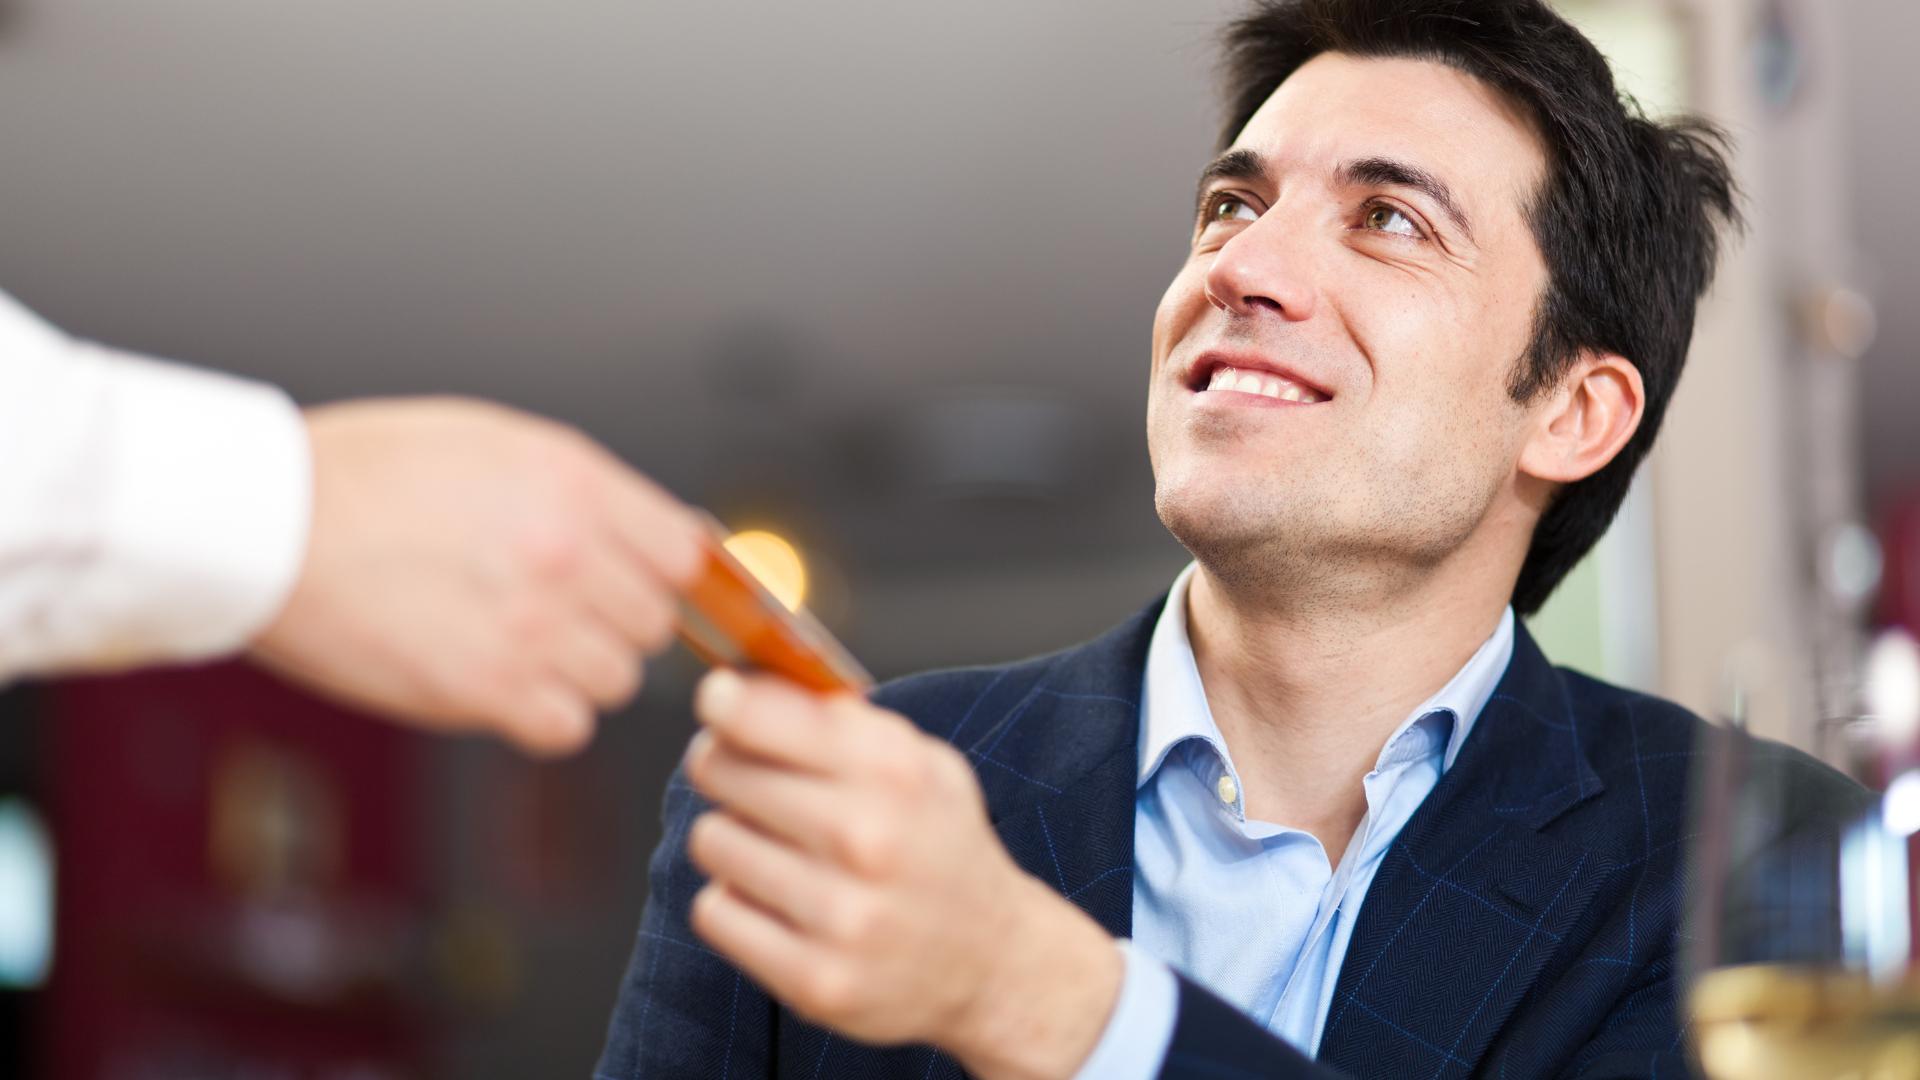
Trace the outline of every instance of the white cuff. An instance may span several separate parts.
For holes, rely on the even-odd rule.
[[[74,340],[0,294],[0,534],[0,684],[13,677],[200,659],[237,650],[259,633],[284,604],[304,560],[311,510],[310,452],[303,418],[285,394],[270,386],[140,358]]]
[[[1172,1039],[1178,1008],[1178,984],[1170,968],[1123,938],[1116,943],[1123,953],[1125,974],[1120,996],[1098,1044],[1076,1075],[1074,1080],[1151,1080],[1159,1074]]]
[[[90,668],[148,661],[198,659],[239,650],[265,627],[285,602],[303,562],[311,515],[311,461],[304,420],[290,399],[275,387],[80,346],[111,367],[99,438],[110,448],[103,463],[99,525],[100,559],[86,583],[101,632],[87,661]]]

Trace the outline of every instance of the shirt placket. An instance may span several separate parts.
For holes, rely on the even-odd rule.
[[[1405,737],[1424,738],[1417,725],[1403,732],[1381,752],[1372,771],[1362,780],[1367,809],[1345,849],[1322,895],[1313,924],[1305,938],[1284,986],[1265,1018],[1269,1028],[1297,992],[1317,992],[1323,972],[1304,972],[1299,958],[1313,955],[1326,935],[1333,931],[1355,877],[1370,859],[1381,806],[1386,803],[1394,776],[1420,757],[1418,753],[1402,750],[1396,753]]]

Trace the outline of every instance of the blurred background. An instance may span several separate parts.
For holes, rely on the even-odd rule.
[[[0,286],[75,334],[279,382],[304,401],[416,391],[482,394],[569,420],[730,524],[783,537],[807,569],[809,604],[878,676],[1046,651],[1090,636],[1158,595],[1186,558],[1156,522],[1142,432],[1148,332],[1156,299],[1183,256],[1192,185],[1215,137],[1211,41],[1232,0],[915,3],[475,3],[452,0],[0,0]],[[237,665],[18,687],[0,697],[0,1076],[350,1078],[584,1076],[592,1066],[637,922],[662,785],[688,734],[692,663],[675,656],[581,758],[537,766],[489,744],[424,740],[350,717]],[[1756,729],[1836,758],[1835,731],[1859,711],[1858,656],[1873,626],[1920,620],[1920,203],[1905,190],[1920,163],[1918,7],[1907,0],[1571,0],[1560,7],[1589,30],[1650,111],[1703,110],[1733,131],[1754,230],[1726,259],[1659,448],[1613,532],[1533,625],[1556,660],[1717,713],[1731,679],[1754,687]]]

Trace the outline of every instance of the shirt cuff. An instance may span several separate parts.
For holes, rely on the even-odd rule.
[[[291,400],[275,387],[79,344],[75,351],[105,368],[102,416],[95,435],[103,445],[95,570],[84,579],[92,595],[74,609],[92,614],[82,666],[97,669],[149,662],[197,660],[237,651],[263,630],[288,598],[304,559],[310,523],[312,490],[310,451],[303,418]]]
[[[1116,943],[1123,953],[1125,972],[1121,993],[1100,1040],[1090,1057],[1075,1075],[1075,1080],[1151,1080],[1159,1074],[1173,1035],[1178,1005],[1178,983],[1169,967],[1124,938]]]

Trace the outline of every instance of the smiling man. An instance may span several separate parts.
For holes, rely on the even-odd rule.
[[[1162,521],[1195,557],[1164,599],[1094,643],[1010,667],[928,674],[882,687],[871,702],[815,698],[769,679],[715,674],[697,701],[703,727],[669,793],[651,897],[598,1075],[770,1077],[1652,1076],[1686,1071],[1675,987],[1682,797],[1697,720],[1675,706],[1550,667],[1514,616],[1532,613],[1607,527],[1672,393],[1734,196],[1714,132],[1702,124],[1655,125],[1619,100],[1601,55],[1537,0],[1289,0],[1264,4],[1228,31],[1229,120],[1223,152],[1202,171],[1190,251],[1155,316],[1146,423]],[[1792,820],[1839,821],[1859,803],[1857,787],[1802,755],[1773,749]]]

